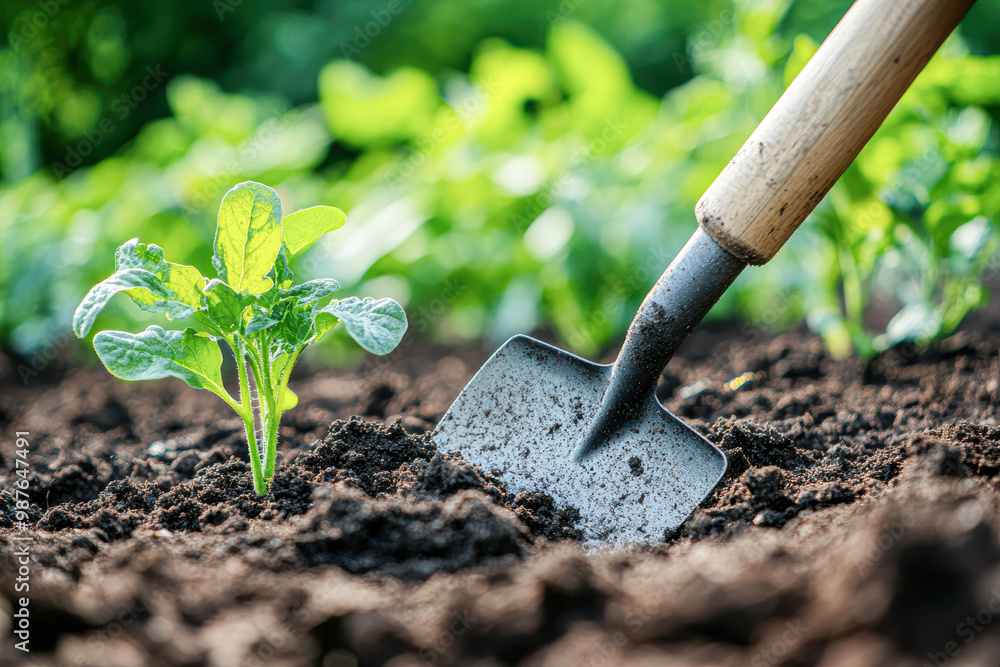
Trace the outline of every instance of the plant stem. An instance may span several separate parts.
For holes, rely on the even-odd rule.
[[[268,483],[273,478],[276,455],[276,447],[281,417],[284,411],[282,407],[285,393],[292,369],[302,348],[301,348],[290,355],[274,385],[273,400],[273,406],[270,423],[271,429],[268,440],[267,463],[264,475]],[[270,382],[275,382],[275,378],[268,377]]]
[[[263,442],[265,435],[265,429],[264,422],[265,416],[264,407],[261,402],[260,393],[260,383],[252,365],[251,370],[248,374],[248,380],[250,393],[251,409],[256,439],[258,443]]]
[[[259,495],[266,495],[274,475],[278,432],[282,411],[281,406],[291,371],[301,349],[291,354],[276,378],[272,378],[272,365],[267,355],[268,341],[264,338],[259,339],[259,348],[250,341],[237,343],[233,336],[225,338],[237,358],[242,403],[234,407],[243,420],[248,443],[255,489]],[[259,442],[264,445],[264,456],[262,461]]]
[[[267,418],[265,426],[266,442],[264,475],[265,483],[269,484],[273,477],[275,466],[277,433],[280,414],[275,396],[274,387],[271,376],[271,366],[270,359],[265,355],[261,363],[263,371],[265,385],[267,389],[266,393],[267,407]]]
[[[246,369],[247,355],[242,345],[235,345],[231,338],[228,342],[236,355],[240,386],[241,408],[239,412],[243,421],[247,438],[255,489],[259,496],[267,493],[267,485],[262,474],[260,457],[256,435],[255,412],[250,392],[248,378]]]
[[[258,391],[258,408],[260,416],[261,428],[260,440],[263,441],[264,451],[263,463],[264,467],[262,478],[265,490],[269,487],[274,472],[276,452],[277,427],[280,416],[276,403],[270,375],[270,361],[266,353],[268,346],[267,339],[259,338],[260,349],[251,344],[247,346],[248,358]]]

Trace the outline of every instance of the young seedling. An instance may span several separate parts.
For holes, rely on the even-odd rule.
[[[192,387],[211,390],[236,411],[244,423],[256,492],[266,494],[274,473],[280,415],[297,404],[297,397],[287,386],[291,371],[301,351],[342,321],[349,335],[369,352],[382,355],[394,349],[408,327],[403,307],[391,299],[356,298],[330,300],[340,285],[329,277],[294,285],[288,261],[306,250],[325,233],[342,227],[346,219],[343,211],[326,205],[301,210],[282,218],[280,200],[275,190],[258,183],[245,181],[225,194],[219,212],[213,260],[218,277],[207,281],[195,267],[166,261],[162,247],[132,239],[116,250],[116,273],[92,288],[74,313],[73,328],[78,338],[88,335],[98,314],[114,295],[123,291],[143,310],[162,313],[170,320],[193,318],[207,330],[166,330],[154,324],[138,335],[120,331],[101,331],[92,340],[100,360],[113,375],[129,381],[178,377]],[[240,397],[238,403],[224,387],[221,371],[223,356],[219,341],[225,342],[237,361]]]

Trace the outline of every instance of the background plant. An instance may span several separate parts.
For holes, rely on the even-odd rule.
[[[138,335],[122,331],[100,331],[92,340],[100,360],[114,376],[130,381],[177,377],[193,387],[215,393],[241,417],[245,427],[255,488],[263,496],[274,474],[278,431],[282,413],[298,404],[296,395],[287,386],[293,368],[301,351],[343,321],[348,334],[370,353],[386,354],[396,347],[406,330],[407,320],[401,307],[392,299],[329,299],[341,286],[329,277],[294,285],[288,261],[309,248],[324,234],[342,227],[346,218],[341,210],[328,206],[315,206],[282,217],[281,201],[274,189],[249,181],[233,187],[222,200],[211,260],[219,276],[207,281],[195,267],[166,261],[163,248],[133,239],[121,246],[115,254],[115,273],[91,288],[73,316],[73,332],[80,338],[87,336],[100,312],[118,292],[124,292],[142,310],[165,315],[170,320],[193,319],[203,330],[190,327],[180,331],[168,331],[154,324]],[[225,342],[235,360],[239,378],[239,402],[223,386],[221,342]]]
[[[58,333],[87,287],[100,279],[90,258],[110,255],[120,239],[138,236],[169,248],[176,260],[199,265],[211,257],[210,214],[232,184],[249,178],[275,184],[285,201],[341,201],[353,220],[337,244],[320,243],[311,256],[293,262],[297,274],[316,278],[331,264],[347,287],[393,295],[413,312],[424,312],[460,283],[441,315],[427,319],[423,334],[449,342],[549,326],[569,346],[591,355],[621,334],[643,295],[694,227],[693,205],[850,3],[836,2],[629,3],[504,3],[502,11],[474,3],[409,4],[353,61],[341,59],[337,44],[309,37],[309,23],[352,11],[337,29],[348,35],[378,6],[359,3],[349,10],[279,5],[268,23],[248,0],[220,23],[220,44],[239,39],[232,25],[265,36],[230,62],[194,61],[164,41],[155,55],[142,57],[133,9],[118,9],[126,64],[113,84],[62,67],[67,84],[98,92],[97,123],[146,66],[162,62],[171,79],[134,110],[79,169],[58,180],[48,166],[86,135],[60,125],[60,117],[90,124],[35,74],[42,41],[0,52],[2,76],[19,92],[3,123],[36,137],[17,164],[33,165],[27,172],[5,169],[1,189],[0,340],[25,353]],[[712,313],[776,327],[806,319],[837,353],[872,353],[903,338],[928,339],[945,334],[988,297],[983,275],[997,246],[996,122],[1000,83],[995,24],[1000,1],[982,0],[822,205],[771,265],[746,273]],[[96,22],[98,11],[68,5],[46,30],[73,35]],[[101,317],[107,327],[146,324],[146,313],[113,302]],[[83,37],[61,41],[57,52],[83,56],[99,50]],[[165,33],[192,19],[183,2]]]

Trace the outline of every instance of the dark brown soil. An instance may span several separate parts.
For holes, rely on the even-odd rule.
[[[0,360],[0,424],[0,606],[10,621],[16,572],[14,536],[15,431],[30,431],[31,659],[36,664],[145,665],[754,665],[996,665],[1000,656],[1000,457],[998,340],[961,334],[928,352],[900,346],[872,362],[831,360],[813,336],[789,334],[757,342],[743,335],[707,332],[684,348],[659,387],[666,405],[722,447],[730,462],[725,480],[681,529],[653,548],[583,552],[574,540],[573,509],[556,507],[542,492],[509,498],[501,481],[453,454],[438,452],[426,434],[487,354],[481,349],[438,350],[408,344],[392,364],[374,364],[354,372],[304,372],[294,382],[301,404],[284,419],[274,491],[261,499],[253,492],[241,424],[220,401],[177,382],[123,384],[96,368],[35,377],[25,389],[10,360]],[[0,664],[14,664],[25,657],[8,642],[0,645]]]

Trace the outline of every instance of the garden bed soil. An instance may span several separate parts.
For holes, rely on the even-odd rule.
[[[14,360],[2,357],[0,490],[0,625],[16,604],[17,536],[30,534],[31,654],[18,652],[4,627],[0,663],[56,665],[477,665],[995,665],[1000,654],[1000,427],[1000,362],[996,337],[963,333],[926,352],[902,345],[869,362],[829,359],[818,339],[799,332],[765,339],[708,329],[672,362],[658,390],[667,406],[724,449],[730,464],[725,479],[682,528],[643,548],[584,551],[576,541],[574,508],[558,506],[543,492],[507,495],[501,479],[450,452],[438,452],[427,433],[487,355],[481,347],[433,348],[409,341],[390,361],[370,361],[354,372],[300,370],[293,382],[301,402],[283,420],[274,490],[263,498],[253,492],[241,424],[222,402],[175,381],[124,384],[97,367],[39,374],[23,385]],[[26,533],[14,527],[15,431],[29,431],[30,525]]]

